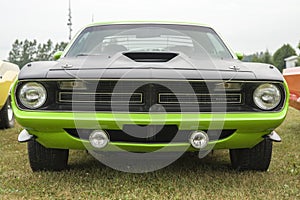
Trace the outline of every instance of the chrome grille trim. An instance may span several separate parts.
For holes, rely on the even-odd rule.
[[[70,103],[126,103],[124,104],[131,103],[136,103],[138,104],[143,103],[143,94],[141,93],[94,93],[76,92],[59,92],[59,102]],[[77,97],[82,96],[83,98],[94,97],[90,99],[92,100],[73,100],[72,97]],[[113,99],[111,100],[95,100],[98,98],[104,98]],[[71,98],[66,98],[65,99],[63,95],[71,95]],[[133,97],[133,98],[137,98],[137,100],[129,100]],[[124,99],[128,99],[128,101],[122,100]],[[120,100],[117,99],[120,98]]]
[[[176,104],[180,103],[189,104],[194,104],[198,103],[203,104],[211,104],[215,103],[226,104],[228,103],[233,104],[240,104],[242,101],[242,96],[240,93],[236,94],[195,94],[181,93],[177,94],[169,93],[159,93],[159,100],[158,100],[160,104]],[[219,101],[213,101],[211,100],[215,98],[221,98],[225,100]],[[192,101],[182,101],[182,99],[188,99],[186,98],[190,96],[193,98],[189,99]],[[162,100],[163,97],[168,98],[172,98],[173,101],[169,100],[171,101]],[[211,99],[209,101],[199,101],[199,99],[201,100],[201,98]],[[235,101],[231,100],[226,100],[229,99],[231,98],[229,97],[237,99]],[[197,100],[196,102],[191,100]],[[176,100],[177,98],[179,101],[179,102]]]

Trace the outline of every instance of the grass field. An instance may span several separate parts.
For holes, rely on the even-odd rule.
[[[268,172],[236,172],[231,169],[228,151],[217,151],[201,160],[188,156],[184,156],[173,164],[159,171],[143,174],[133,174],[116,171],[102,165],[87,153],[79,151],[71,151],[69,159],[71,170],[60,172],[44,172],[32,173],[28,163],[26,144],[18,144],[17,136],[22,127],[17,127],[13,129],[0,131],[1,138],[0,143],[0,199],[123,199],[300,199],[300,111],[290,108],[286,121],[276,131],[282,136],[283,142],[273,144],[273,158]]]

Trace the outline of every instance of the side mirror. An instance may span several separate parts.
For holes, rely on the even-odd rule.
[[[242,60],[244,57],[245,56],[241,53],[236,53],[236,55],[238,59],[238,60]]]
[[[61,56],[63,52],[61,51],[56,52],[53,57],[53,58],[55,61],[59,59]]]

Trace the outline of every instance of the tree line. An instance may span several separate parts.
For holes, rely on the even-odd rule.
[[[65,42],[61,42],[54,44],[50,39],[45,43],[38,43],[36,39],[31,41],[26,39],[23,41],[17,40],[12,44],[12,48],[9,53],[8,61],[18,65],[21,68],[26,64],[30,62],[37,61],[44,61],[53,60],[53,58],[54,54],[58,51],[63,51],[67,45],[69,43]]]
[[[12,45],[12,48],[9,53],[8,61],[16,64],[22,68],[26,64],[33,61],[42,61],[53,60],[53,56],[55,52],[64,50],[68,43],[66,42],[61,42],[54,44],[50,39],[45,43],[39,43],[35,40],[27,40],[21,41],[17,39]],[[277,50],[273,55],[267,50],[264,52],[255,53],[250,55],[245,55],[243,61],[248,62],[255,62],[266,63],[271,64],[275,66],[281,71],[285,68],[285,63],[284,59],[291,56],[297,55],[295,50],[289,44],[285,44]],[[299,56],[297,65],[300,66],[300,56]],[[300,41],[298,45],[300,51]]]
[[[275,52],[273,55],[267,50],[264,52],[259,52],[249,55],[244,56],[243,61],[248,62],[255,62],[271,64],[275,66],[281,71],[285,68],[285,63],[284,59],[294,55],[297,55],[296,51],[289,44],[285,44],[277,50]],[[299,54],[298,60],[296,64],[298,66],[300,66],[300,56]],[[300,41],[297,48],[300,50]]]

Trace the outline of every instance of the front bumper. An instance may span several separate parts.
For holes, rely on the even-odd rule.
[[[235,129],[236,131],[228,137],[220,140],[212,141],[208,144],[214,149],[223,149],[250,148],[262,141],[264,136],[269,134],[282,123],[286,115],[288,107],[287,101],[284,108],[281,112],[257,113],[218,113],[214,114],[210,113],[186,113],[182,114],[178,113],[165,114],[133,113],[128,114],[124,113],[95,113],[47,112],[21,111],[13,104],[14,113],[17,120],[30,134],[35,136],[38,142],[48,148],[75,149],[85,149],[90,146],[89,141],[74,137],[66,132],[64,129],[69,128],[98,129],[121,130],[124,125],[132,124],[145,125],[151,124],[154,125],[177,125],[179,130],[189,130],[193,131],[197,130],[218,129]],[[128,151],[141,152],[155,151],[162,148],[166,151],[179,151],[184,150],[195,151],[188,141],[185,143],[174,143],[150,144],[122,142],[112,142],[101,150],[106,151],[118,151],[120,148]]]

